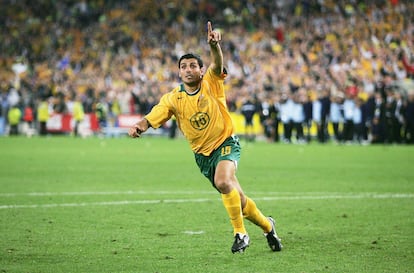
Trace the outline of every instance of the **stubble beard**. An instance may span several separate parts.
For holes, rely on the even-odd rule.
[[[192,87],[198,87],[201,81],[201,77],[200,79],[186,82],[184,82],[187,86]]]

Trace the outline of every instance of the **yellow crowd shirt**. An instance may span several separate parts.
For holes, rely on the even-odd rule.
[[[48,103],[46,102],[41,102],[37,110],[38,112],[38,120],[41,122],[47,122],[49,118],[49,114]]]
[[[161,97],[160,101],[145,117],[153,128],[158,128],[173,116],[176,117],[178,126],[188,141],[193,152],[208,156],[213,151],[221,145],[233,132],[233,124],[227,108],[223,83],[226,75],[224,73],[220,76],[215,75],[211,69],[208,69],[202,81],[200,90],[194,94],[187,94],[182,84]]]
[[[16,107],[12,107],[9,111],[8,114],[8,118],[10,125],[18,125],[20,121],[22,114],[21,110],[20,109]]]
[[[79,102],[74,102],[73,107],[73,117],[75,121],[82,121],[84,118],[84,112],[82,104]]]

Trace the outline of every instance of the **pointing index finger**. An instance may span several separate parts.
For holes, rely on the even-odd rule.
[[[212,31],[212,26],[210,21],[207,22],[207,27],[208,33],[209,35]]]

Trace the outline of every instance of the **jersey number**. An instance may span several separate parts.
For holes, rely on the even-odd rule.
[[[206,128],[209,125],[210,119],[207,113],[199,112],[195,114],[190,118],[190,122],[192,126],[192,127],[198,130],[202,130]]]
[[[221,150],[221,156],[225,156],[230,154],[231,152],[231,146],[224,146],[226,147],[222,147]]]

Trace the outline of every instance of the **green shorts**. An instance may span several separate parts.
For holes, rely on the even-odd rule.
[[[215,173],[216,168],[219,162],[223,160],[229,160],[235,162],[236,166],[240,159],[241,147],[239,142],[239,138],[236,136],[231,136],[224,141],[221,145],[208,156],[205,156],[201,154],[195,154],[195,159],[198,166],[202,174],[209,179],[213,186],[215,187],[214,179]]]

